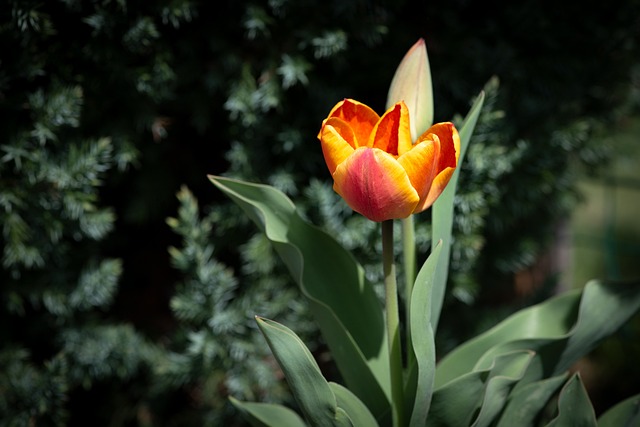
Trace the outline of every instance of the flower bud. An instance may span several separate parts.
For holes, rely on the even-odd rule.
[[[392,80],[388,94],[386,108],[388,109],[396,103],[402,101],[407,105],[409,112],[411,137],[413,142],[430,127],[434,120],[433,93],[430,69],[425,42],[422,38],[414,44],[401,61]]]

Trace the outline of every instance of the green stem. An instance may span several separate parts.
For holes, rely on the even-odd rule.
[[[406,334],[407,362],[407,366],[411,366],[414,358],[412,347],[410,329],[410,304],[412,291],[416,276],[416,256],[415,233],[413,215],[402,220],[403,261],[405,284],[405,320]]]
[[[393,417],[393,427],[399,427],[403,425],[403,407],[404,403],[403,392],[403,378],[402,355],[399,328],[398,298],[394,258],[393,239],[393,220],[382,221],[383,272],[384,272],[385,293],[386,299],[386,318],[389,347],[392,411]]]

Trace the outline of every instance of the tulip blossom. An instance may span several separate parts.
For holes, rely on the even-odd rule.
[[[460,150],[460,139],[457,131],[452,123],[437,123],[428,129],[412,143],[409,112],[405,103],[401,101],[392,106],[381,117],[369,107],[355,100],[345,99],[337,104],[324,121],[318,135],[326,163],[334,181],[334,189],[352,209],[373,221],[404,218],[423,211],[432,205],[449,181],[456,167]]]

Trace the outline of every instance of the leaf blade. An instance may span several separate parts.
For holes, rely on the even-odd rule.
[[[551,421],[546,427],[596,427],[597,425],[594,411],[587,393],[578,374],[574,374],[569,380],[562,389],[558,402],[558,416]]]
[[[331,237],[317,228],[305,222],[296,211],[293,203],[281,192],[269,186],[244,182],[228,178],[209,176],[211,182],[241,207],[271,242],[306,297],[337,365],[347,385],[366,405],[377,416],[388,411],[390,396],[389,356],[382,307],[370,284],[365,279],[363,270],[350,254]],[[354,306],[360,307],[356,312]]]
[[[329,385],[335,396],[337,401],[338,407],[343,409],[351,421],[355,426],[369,426],[374,427],[378,426],[378,422],[361,400],[348,389],[341,385],[333,382],[329,382]]]
[[[318,426],[333,426],[337,415],[337,404],[336,399],[328,383],[323,376],[313,356],[297,335],[287,327],[269,319],[256,317],[257,323],[275,357],[283,371],[294,396],[301,410],[311,425]]]
[[[436,332],[444,298],[446,287],[451,249],[455,194],[461,165],[463,161],[474,129],[484,101],[484,91],[478,95],[459,130],[461,144],[458,165],[447,186],[432,207],[432,252],[441,239],[443,243],[442,254],[437,266],[433,289],[433,296],[431,306],[431,323],[434,333]]]
[[[597,421],[599,427],[631,427],[640,425],[640,394],[636,394],[615,405],[599,417]]]
[[[492,397],[492,383],[497,383],[498,389],[515,384],[523,377],[533,357],[533,353],[528,351],[518,351],[501,355],[495,358],[493,365],[485,369],[470,372],[455,379],[444,386],[434,391],[431,407],[428,418],[429,426],[439,427],[472,425],[477,413],[480,417],[483,408]],[[485,419],[490,421],[500,407],[499,402],[489,402],[491,407],[485,410],[486,414],[481,421]]]
[[[565,293],[520,311],[509,317],[488,331],[463,344],[444,357],[437,366],[435,385],[440,387],[458,376],[491,364],[494,357],[503,353],[523,349],[533,350],[539,353],[543,366],[544,375],[553,376],[561,373],[593,347],[599,340],[619,327],[635,312],[640,308],[640,284],[602,283],[594,281],[587,284],[582,292],[578,290]],[[607,326],[587,319],[593,312],[599,312],[598,319],[607,319]]]
[[[306,427],[305,423],[299,415],[289,408],[279,405],[266,403],[246,402],[242,402],[230,396],[231,402],[241,413],[246,420],[254,427]]]
[[[503,413],[499,420],[497,427],[504,427],[533,425],[536,418],[546,405],[549,400],[566,381],[567,375],[561,375],[554,377],[528,384],[521,389],[510,396]]]
[[[436,268],[442,249],[442,241],[429,256],[418,274],[413,288],[410,305],[410,328],[411,338],[410,342],[411,348],[415,355],[414,359],[417,365],[417,375],[415,388],[409,396],[413,396],[413,408],[411,412],[410,426],[423,426],[426,422],[432,397],[436,363],[435,358],[435,345],[433,331],[431,324],[430,302]]]

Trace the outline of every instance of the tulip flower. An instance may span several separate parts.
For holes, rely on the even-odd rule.
[[[409,111],[405,103],[400,101],[387,110],[381,117],[368,106],[352,99],[345,99],[337,104],[324,121],[318,136],[320,140],[325,161],[334,180],[334,189],[353,210],[376,222],[407,217],[414,213],[422,212],[433,204],[448,183],[457,165],[460,148],[459,135],[453,124],[448,122],[433,125],[413,142],[411,137]]]

